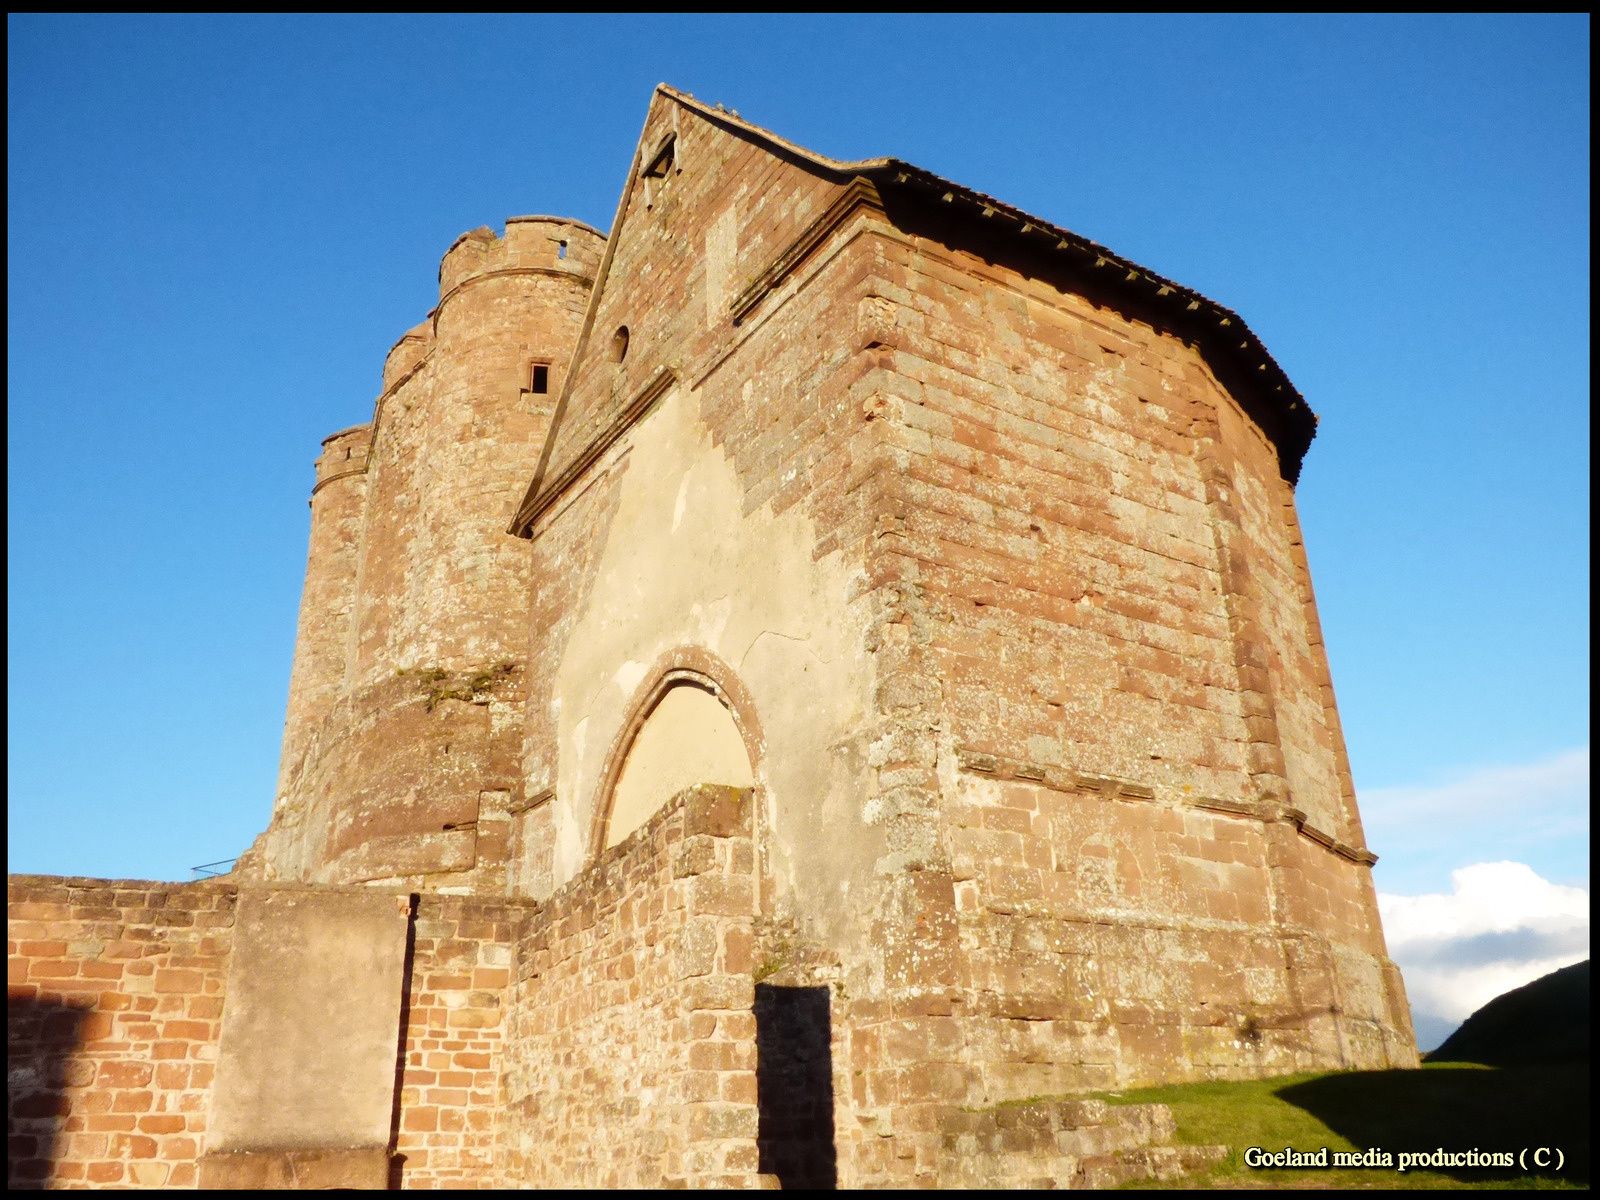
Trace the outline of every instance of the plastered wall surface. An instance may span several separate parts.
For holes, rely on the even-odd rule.
[[[859,940],[886,835],[868,774],[875,731],[870,642],[874,601],[863,572],[876,433],[862,417],[864,363],[857,355],[861,271],[847,229],[832,234],[776,303],[734,328],[727,303],[828,206],[834,192],[812,176],[665,105],[652,113],[642,145],[674,138],[674,173],[663,187],[632,190],[622,207],[606,270],[639,283],[600,294],[542,471],[546,482],[587,461],[541,521],[533,539],[534,575],[543,581],[533,612],[525,773],[529,792],[552,789],[551,878],[558,885],[584,866],[618,746],[637,707],[665,672],[684,667],[736,686],[723,698],[739,723],[756,773],[767,895],[773,909],[803,906],[825,927],[852,925]],[[609,332],[625,324],[631,332],[626,358],[614,363]],[[646,410],[613,441],[608,432],[642,395]]]
[[[599,816],[600,786],[634,703],[662,669],[695,665],[699,656],[674,657],[679,647],[692,647],[723,664],[747,690],[762,733],[754,758],[766,812],[777,828],[772,845],[775,859],[806,830],[814,837],[830,804],[847,830],[859,826],[859,734],[867,702],[858,670],[861,634],[849,621],[850,574],[841,563],[812,564],[817,530],[798,516],[745,519],[737,479],[696,418],[691,393],[674,393],[644,422],[620,476],[618,505],[594,567],[588,602],[578,611],[554,677],[561,763],[556,785],[556,879],[572,878],[591,855],[591,828]]]
[[[313,892],[249,891],[242,893],[236,911],[229,980],[229,1018],[220,1047],[208,1144],[214,1152],[274,1151],[312,1147],[334,1149],[388,1146],[394,1090],[393,1052],[398,1040],[409,906],[406,898],[383,894],[324,890]]]
[[[616,845],[684,789],[707,781],[745,789],[755,784],[744,740],[728,711],[708,689],[683,683],[668,688],[649,712],[626,750],[613,792],[604,835],[605,848]]]

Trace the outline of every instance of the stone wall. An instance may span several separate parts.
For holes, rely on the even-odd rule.
[[[500,1082],[507,1021],[507,1005],[516,937],[529,915],[529,907],[500,900],[443,895],[417,895],[408,988],[402,1022],[403,1064],[399,1087],[395,1141],[397,1181],[405,1188],[477,1188],[495,1186],[496,1137],[500,1134]]]
[[[234,890],[219,884],[182,885],[12,875],[8,881],[8,1185],[15,1187],[192,1187],[207,1130],[208,1106],[221,1027],[233,922]]]
[[[390,1179],[405,1188],[492,1187],[500,1182],[648,1186],[707,1179],[748,1185],[756,1177],[756,1097],[752,967],[753,855],[749,793],[702,787],[686,793],[546,904],[432,894],[412,895],[404,994],[371,1003],[398,1008]],[[223,1022],[237,890],[229,883],[186,885],[15,877],[10,880],[9,1179],[14,1186],[114,1184],[189,1187],[207,1150],[207,1119]],[[247,1106],[272,1101],[275,1076],[289,1088],[301,1075],[288,1045],[229,1093],[237,1134],[207,1161],[235,1182],[286,1183],[295,1175],[351,1169],[311,1131],[252,1143]],[[266,904],[309,905],[332,916],[365,897],[382,906],[407,902],[404,893],[275,887],[251,892]],[[272,1023],[273,985],[264,979],[249,1024]],[[339,1030],[300,1038],[320,1059],[339,1048]],[[232,1053],[250,1055],[249,1037],[235,1030]],[[295,1114],[274,1110],[261,1118],[276,1129]],[[342,994],[326,997],[334,1024]]]
[[[628,279],[649,262],[648,286],[603,289],[534,496],[544,504],[532,532],[536,587],[529,643],[525,785],[530,795],[553,793],[548,812],[528,824],[548,848],[550,868],[527,873],[559,884],[586,868],[607,809],[612,768],[629,747],[634,719],[666,676],[683,670],[714,687],[740,727],[757,779],[767,909],[801,906],[841,944],[867,939],[875,865],[885,852],[887,822],[873,815],[873,594],[863,573],[882,461],[871,398],[871,324],[861,311],[865,264],[837,182],[820,179],[717,125],[660,102],[646,125],[645,145],[675,139],[674,176],[648,196],[633,184],[611,243],[607,278]],[[817,235],[815,250],[779,281],[769,269],[809,229]],[[623,323],[632,331],[625,361],[612,362],[601,341]],[[733,301],[761,279],[770,285],[761,302],[734,320]]]
[[[631,717],[666,670],[701,664],[750,738],[757,778],[763,917],[790,922],[838,995],[830,1021],[839,1179],[857,1185],[936,1181],[947,1107],[1136,1082],[1415,1062],[1402,993],[1385,953],[1289,486],[1273,440],[1242,411],[1191,343],[1104,304],[1105,292],[950,222],[760,147],[718,118],[657,100],[642,145],[674,144],[674,175],[651,190],[629,184],[608,269],[655,291],[602,284],[573,387],[527,505],[537,576],[526,767],[530,790],[552,795],[525,844],[551,859],[527,875],[560,883],[590,862],[613,761],[627,746]],[[604,335],[626,323],[631,341],[619,363]],[[690,297],[689,305],[649,304],[656,293]]]
[[[880,795],[900,813],[913,871],[886,894],[873,944],[884,950],[881,980],[862,968],[860,947],[839,946],[852,1000],[838,1016],[851,1073],[838,1116],[842,1175],[864,1184],[937,1178],[939,1105],[983,1105],[1092,1087],[1416,1062],[1398,972],[1387,962],[1290,494],[1273,449],[1185,343],[1008,266],[992,246],[982,257],[918,232],[915,214],[899,213],[911,232],[878,228],[867,285],[879,330],[878,417],[890,448],[867,573],[902,628],[874,646],[880,712],[896,751],[878,772]]]
[[[539,909],[521,933],[505,1057],[503,1179],[520,1187],[748,1186],[757,1174],[756,1056],[752,974],[753,854],[750,794],[707,786],[686,792]]]
[[[410,897],[377,888],[246,887],[238,896],[218,1059],[199,1183],[205,1189],[272,1186],[373,1187],[387,1184],[394,1112],[395,1072],[411,915]]]

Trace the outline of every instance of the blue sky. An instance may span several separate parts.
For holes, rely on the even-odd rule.
[[[432,306],[438,257],[460,231],[539,211],[608,226],[653,84],[665,80],[837,158],[893,153],[1090,236],[1242,312],[1323,418],[1298,493],[1336,685],[1383,891],[1454,896],[1452,870],[1510,857],[1553,886],[1588,888],[1589,23],[1587,17],[873,18],[808,17],[144,18],[53,16],[8,19],[9,863],[12,870],[172,878],[243,849],[269,815],[304,553],[311,465],[321,435],[368,418],[385,350]]]

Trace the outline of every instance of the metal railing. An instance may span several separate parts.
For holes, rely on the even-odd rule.
[[[190,868],[196,879],[205,879],[219,877],[227,873],[227,869],[237,861],[236,857],[199,865]]]

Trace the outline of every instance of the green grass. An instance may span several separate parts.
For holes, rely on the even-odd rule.
[[[1177,1123],[1177,1141],[1186,1144],[1228,1145],[1228,1159],[1183,1181],[1186,1187],[1370,1188],[1587,1188],[1589,1176],[1589,1065],[1585,1060],[1572,1064],[1495,1069],[1472,1064],[1431,1064],[1420,1070],[1305,1074],[1253,1081],[1197,1083],[1100,1094],[1113,1103],[1160,1103],[1170,1105]],[[1253,1145],[1273,1152],[1289,1146],[1302,1151],[1383,1149],[1398,1157],[1400,1151],[1467,1150],[1520,1152],[1524,1147],[1554,1146],[1566,1151],[1566,1169],[1408,1168],[1261,1169],[1245,1165],[1244,1151]]]

